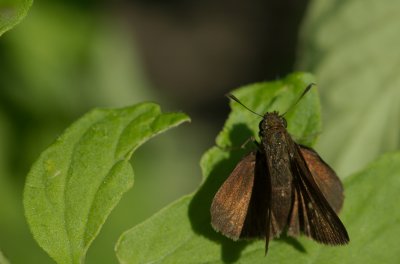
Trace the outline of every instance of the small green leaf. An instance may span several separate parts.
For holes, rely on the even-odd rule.
[[[190,119],[182,113],[161,113],[159,106],[152,103],[144,103],[130,107],[119,109],[96,109],[87,114],[67,129],[61,137],[42,154],[32,167],[25,184],[24,197],[24,205],[26,217],[34,237],[41,247],[58,263],[83,263],[87,249],[100,230],[107,217],[125,192],[133,186],[133,171],[129,161],[135,149],[155,135]]]
[[[211,148],[202,158],[201,165],[204,177],[204,183],[195,194],[184,197],[161,211],[145,222],[125,232],[120,238],[116,246],[117,256],[121,263],[213,263],[230,262],[238,260],[241,254],[248,264],[254,261],[264,262],[264,243],[259,241],[254,243],[244,241],[234,242],[217,233],[211,228],[209,211],[212,199],[216,192],[240,158],[244,155],[245,151],[235,150],[230,152],[224,151],[221,147],[233,146],[239,146],[251,136],[256,136],[258,132],[258,124],[262,118],[248,111],[235,102],[231,102],[232,111],[222,131],[217,138],[217,143],[220,147]],[[280,81],[252,85],[238,89],[232,93],[240,99],[242,103],[260,114],[270,111],[276,110],[283,114],[297,100],[308,84],[314,82],[314,78],[310,74],[299,73],[291,75]],[[319,102],[316,88],[313,88],[298,104],[285,115],[288,123],[288,130],[298,142],[310,145],[320,131],[320,126]],[[290,246],[280,242],[272,242],[270,254],[273,254],[272,248],[279,248],[274,251],[280,253],[279,247],[294,251]]]
[[[313,75],[302,73],[298,73],[287,76],[284,80],[266,83],[260,83],[247,86],[232,92],[246,106],[262,116],[268,111],[277,111],[282,114],[289,110],[285,115],[288,125],[288,130],[295,139],[305,145],[312,145],[321,129],[320,116],[319,112],[320,108],[316,87],[312,88],[299,102],[295,107],[294,104],[298,99],[307,86],[315,81]],[[230,103],[232,111],[222,131],[217,138],[217,143],[220,147],[227,146],[233,146],[237,147],[251,136],[258,137],[260,117],[243,108],[242,106],[232,100]],[[293,109],[288,109],[293,106]]]
[[[400,27],[400,2],[391,0],[376,1],[372,0],[348,0],[344,1],[311,1],[303,31],[305,43],[300,60],[301,69],[315,73],[320,89],[321,99],[323,103],[324,131],[318,144],[318,150],[336,169],[337,173],[343,177],[361,169],[387,151],[393,151],[400,148],[400,110],[399,106],[400,88],[399,64],[400,60],[400,35],[397,31]]]
[[[0,4],[0,36],[20,22],[26,15],[29,9],[32,4],[33,0],[2,0]]]

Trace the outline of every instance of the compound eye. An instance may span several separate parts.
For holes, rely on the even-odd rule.
[[[262,123],[263,125],[263,120],[259,122],[259,130],[260,132],[263,128]]]
[[[282,122],[285,128],[287,128],[287,122],[285,118],[282,118]]]

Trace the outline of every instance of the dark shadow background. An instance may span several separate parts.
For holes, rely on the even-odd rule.
[[[178,0],[172,1],[150,1],[142,0],[129,4],[131,8],[125,9],[126,24],[131,24],[137,40],[146,71],[157,89],[175,103],[182,106],[187,112],[210,119],[224,120],[227,112],[226,101],[221,95],[239,86],[255,82],[275,79],[283,76],[292,71],[296,57],[297,37],[302,18],[306,9],[308,1],[262,1],[258,0],[242,1],[219,0],[191,1]]]
[[[132,161],[135,171],[135,185],[112,213],[88,252],[87,263],[117,263],[113,250],[116,240],[123,231],[142,221],[175,199],[196,189],[201,179],[198,163],[202,153],[211,146],[229,111],[228,101],[223,94],[242,85],[282,77],[293,70],[298,42],[298,32],[309,1],[222,0],[216,1],[153,0],[117,1],[55,1],[41,0],[34,3],[26,18],[17,27],[0,37],[0,201],[0,250],[14,263],[53,263],[34,241],[24,220],[22,204],[23,183],[31,165],[41,152],[75,120],[93,107],[119,107],[143,101],[154,101],[160,103],[165,111],[183,111],[191,116],[193,123],[184,125],[152,140],[136,152]],[[212,231],[208,224],[206,232],[209,236],[221,241],[224,258],[228,263],[238,258],[231,252],[239,252],[248,242],[233,243]],[[214,175],[227,175],[243,154],[238,150],[227,164],[220,164]],[[192,204],[208,210],[212,197],[202,197],[202,188]],[[219,183],[205,183],[216,190],[224,179],[210,176]],[[204,228],[203,224],[196,228]]]

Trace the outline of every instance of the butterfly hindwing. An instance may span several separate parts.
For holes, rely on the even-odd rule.
[[[271,186],[270,179],[268,173],[268,168],[266,162],[266,156],[259,151],[256,155],[256,161],[254,177],[254,184],[251,198],[249,203],[248,210],[244,224],[242,230],[240,237],[245,239],[260,238],[262,239],[268,237],[269,239],[270,215],[270,203],[271,195],[270,184]]]
[[[349,238],[346,229],[336,214],[334,210],[323,193],[322,189],[328,190],[330,186],[324,186],[325,181],[320,180],[318,184],[308,167],[300,146],[296,144],[293,151],[294,156],[291,162],[292,169],[295,185],[294,189],[295,193],[294,205],[297,207],[292,210],[291,218],[289,223],[294,225],[291,232],[290,225],[288,235],[297,235],[299,230],[306,235],[321,243],[335,245],[345,244],[349,242]],[[315,155],[311,152],[305,155]],[[331,168],[321,168],[325,171]],[[324,191],[329,195],[329,192]]]

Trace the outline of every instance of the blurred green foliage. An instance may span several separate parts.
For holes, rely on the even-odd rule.
[[[165,110],[185,110],[174,108],[147,79],[135,38],[130,35],[130,25],[113,10],[111,2],[77,1],[36,1],[27,16],[18,26],[1,36],[0,42],[0,251],[13,263],[53,263],[32,238],[24,218],[22,206],[22,189],[25,177],[31,164],[48,145],[67,127],[76,119],[93,107],[119,107],[150,100],[160,103]],[[301,39],[295,68],[315,73],[321,96],[323,126],[316,149],[342,178],[358,170],[385,152],[398,149],[400,144],[399,100],[400,96],[400,80],[397,74],[400,58],[400,35],[397,30],[400,26],[400,4],[394,0],[375,1],[371,0],[323,1],[310,1],[300,33]],[[104,225],[102,231],[88,252],[87,263],[117,263],[113,248],[119,236],[126,230],[145,219],[173,200],[195,189],[201,177],[198,162],[201,153],[214,136],[207,124],[193,122],[190,126],[183,126],[152,140],[138,150],[133,161],[136,174],[135,187],[125,195]],[[0,4],[0,35],[25,16],[29,1],[2,0]],[[392,180],[387,174],[373,174],[379,181]],[[8,18],[16,13],[18,18],[10,24],[3,23],[4,17]],[[16,3],[25,7],[10,10],[9,6]],[[394,159],[388,158],[379,164],[387,165]],[[396,199],[394,192],[388,192],[389,198]],[[375,205],[379,207],[385,201],[378,201]],[[365,181],[365,186],[373,185],[370,181]],[[391,214],[391,208],[381,214]],[[269,26],[280,30],[278,24]],[[360,194],[347,192],[347,196]]]
[[[16,25],[24,18],[32,3],[32,0],[2,0],[0,3],[0,36],[5,32],[10,29]]]
[[[333,166],[339,175],[345,177],[362,168],[385,152],[400,149],[400,110],[399,106],[400,92],[400,78],[398,73],[400,68],[400,34],[396,34],[400,26],[400,2],[392,0],[377,1],[371,0],[351,0],[349,1],[313,1],[308,11],[303,28],[303,51],[298,62],[300,68],[314,73],[317,77],[317,81],[320,88],[323,108],[323,130],[317,146],[321,153]]]
[[[77,118],[94,107],[121,107],[143,101],[151,101],[164,102],[150,88],[138,59],[134,39],[127,36],[123,25],[103,10],[82,8],[78,5],[59,2],[44,2],[34,3],[25,20],[19,25],[0,38],[0,202],[0,249],[12,263],[54,263],[33,239],[25,220],[21,201],[24,179],[32,163],[47,146],[54,141],[57,136]],[[125,230],[144,219],[183,194],[194,190],[200,179],[198,160],[204,148],[204,140],[194,138],[191,127],[183,126],[180,131],[173,131],[153,140],[137,151],[133,161],[137,177],[135,183],[137,190],[128,193],[112,214],[99,237],[94,243],[87,259],[87,263],[118,263],[113,249],[119,235]],[[179,110],[163,105],[164,111]]]

